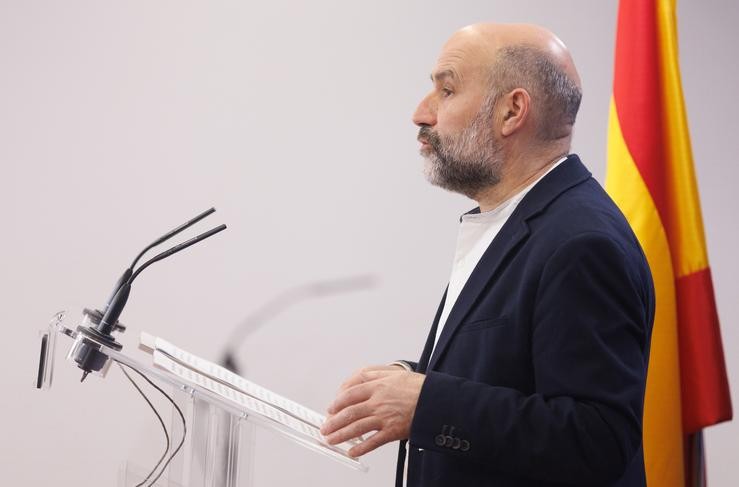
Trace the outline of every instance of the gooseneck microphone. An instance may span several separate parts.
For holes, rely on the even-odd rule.
[[[216,211],[215,208],[211,207],[190,220],[168,232],[154,241],[142,250],[136,257],[130,266],[125,270],[123,274],[116,283],[113,290],[104,307],[102,312],[105,313],[119,290],[122,286],[128,282],[132,275],[133,270],[138,262],[148,251],[173,237],[195,224]]]
[[[118,320],[124,308],[129,296],[132,283],[142,271],[154,263],[164,259],[214,235],[226,229],[225,223],[172,247],[156,255],[136,268],[137,263],[148,251],[173,237],[216,211],[212,207],[187,222],[166,233],[142,250],[117,281],[111,294],[104,306],[102,311],[85,309],[84,313],[86,320],[90,322],[89,326],[78,325],[77,330],[81,336],[71,353],[72,358],[83,371],[82,382],[90,372],[101,370],[107,361],[107,356],[99,350],[100,344],[118,351],[123,347],[111,334],[116,331],[125,332],[125,327]]]

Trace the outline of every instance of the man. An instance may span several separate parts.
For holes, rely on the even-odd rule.
[[[621,213],[569,148],[581,94],[579,77],[565,45],[549,31],[536,26],[483,24],[463,28],[444,47],[432,75],[433,87],[414,115],[430,182],[474,199],[480,206],[462,217],[452,275],[419,362],[364,368],[346,381],[330,408],[322,432],[331,445],[375,431],[349,452],[358,457],[389,441],[402,440],[397,479],[402,483],[406,438],[408,442],[408,486],[646,486],[641,441],[643,404],[654,303],[653,287],[648,265],[636,239]]]

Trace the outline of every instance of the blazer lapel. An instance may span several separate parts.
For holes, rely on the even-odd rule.
[[[590,178],[590,174],[576,155],[570,155],[566,160],[535,185],[519,204],[485,252],[464,286],[447,319],[435,348],[431,345],[433,352],[426,370],[433,370],[445,352],[456,330],[473,307],[481,294],[507,257],[529,234],[527,220],[543,211],[549,203],[566,190]],[[440,313],[437,312],[432,334],[435,335]],[[428,339],[424,353],[429,346]]]
[[[423,373],[425,372],[429,364],[430,355],[433,350],[436,336],[437,329],[439,324],[440,317],[444,308],[445,303],[448,290],[448,286],[444,293],[437,311],[430,331],[419,361],[416,372]]]
[[[498,268],[508,254],[528,233],[528,227],[520,221],[512,222],[514,214],[511,217],[501,229],[481,258],[465,284],[448,317],[430,360],[428,369],[433,370],[436,364],[445,351],[452,336],[479,296],[486,286],[490,278],[496,273]]]

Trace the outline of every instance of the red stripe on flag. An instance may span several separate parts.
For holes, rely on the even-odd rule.
[[[617,113],[625,142],[646,185],[664,224],[668,223],[664,181],[666,160],[662,118],[663,114],[660,69],[660,52],[655,2],[640,0],[621,0],[619,7],[615,57],[614,86],[613,91]]]
[[[676,293],[678,312],[678,321],[683,427],[686,434],[696,432],[700,429],[732,418],[732,409],[718,319],[710,270],[708,268],[676,279]]]

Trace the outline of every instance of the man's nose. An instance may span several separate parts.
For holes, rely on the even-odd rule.
[[[436,107],[431,94],[429,94],[420,102],[413,115],[413,123],[418,126],[434,126],[436,123]]]

